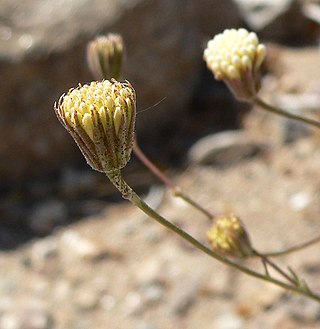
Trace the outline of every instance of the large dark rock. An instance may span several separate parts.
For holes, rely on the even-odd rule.
[[[231,1],[223,0],[120,0],[61,0],[57,1],[41,0],[1,0],[0,5],[0,69],[1,81],[0,108],[1,113],[0,130],[0,178],[3,184],[22,182],[33,177],[49,173],[66,164],[84,160],[71,139],[59,124],[53,112],[53,103],[64,92],[75,85],[92,80],[85,63],[85,48],[88,41],[96,35],[111,31],[121,33],[127,45],[126,78],[131,81],[137,91],[138,99],[138,109],[142,110],[165,98],[163,102],[155,108],[138,116],[138,131],[146,136],[156,134],[155,128],[167,123],[175,124],[188,106],[202,64],[202,50],[208,39],[225,28],[239,25],[239,18],[237,10]]]
[[[314,25],[306,14],[304,9],[309,1],[310,0],[233,0],[239,7],[241,15],[248,26],[253,30],[259,33],[259,36],[263,39],[267,39],[279,42],[284,42],[294,44],[305,44],[309,42],[315,41]]]

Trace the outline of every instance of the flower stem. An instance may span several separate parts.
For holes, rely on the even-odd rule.
[[[231,260],[218,254],[190,235],[182,229],[160,215],[146,204],[122,178],[120,171],[116,174],[114,173],[110,176],[107,172],[107,176],[111,179],[111,181],[119,190],[122,194],[124,192],[123,196],[139,208],[146,214],[162,225],[178,235],[199,250],[211,257],[248,275],[274,284],[285,289],[299,293],[320,303],[320,296],[307,289],[302,288],[304,287],[294,285],[254,271]]]
[[[280,115],[287,118],[302,122],[320,129],[320,122],[319,122],[315,120],[311,119],[301,116],[288,112],[280,108],[274,106],[267,103],[259,97],[255,96],[253,99],[253,102],[258,105],[263,109],[269,112]]]
[[[311,246],[316,243],[320,242],[320,236],[316,237],[315,238],[305,242],[297,245],[280,251],[267,253],[260,253],[260,256],[271,257],[275,257],[285,255],[293,252],[298,251]]]
[[[135,139],[133,145],[133,151],[135,154],[146,167],[157,177],[172,191],[173,195],[182,199],[190,205],[197,209],[201,212],[211,220],[214,218],[214,215],[204,208],[190,197],[182,191],[183,190],[179,187],[152,162],[145,154],[140,148],[136,138]]]

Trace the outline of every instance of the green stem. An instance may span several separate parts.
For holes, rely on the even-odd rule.
[[[292,247],[276,252],[264,253],[260,253],[261,256],[270,257],[275,257],[285,255],[293,252],[298,251],[311,246],[316,243],[320,242],[320,236],[317,237],[308,241]]]
[[[320,128],[320,122],[317,121],[312,119],[306,118],[302,116],[296,115],[288,112],[280,108],[274,106],[267,103],[259,97],[255,96],[253,99],[253,102],[258,105],[263,109],[269,112],[280,115],[287,118],[302,122],[315,127]]]
[[[211,221],[214,217],[214,215],[208,211],[199,204],[184,193],[180,187],[179,187],[166,175],[156,166],[153,163],[144,153],[139,146],[136,137],[133,144],[133,151],[135,154],[146,167],[157,177],[172,191],[173,195],[182,199],[190,205],[197,209],[210,219]]]
[[[285,289],[299,293],[320,303],[320,296],[308,290],[304,290],[302,287],[291,285],[287,283],[263,274],[254,271],[246,267],[232,261],[218,254],[177,226],[160,215],[147,205],[128,185],[122,178],[120,171],[118,171],[118,176],[115,178],[114,172],[111,176],[107,172],[107,177],[114,179],[110,181],[118,188],[121,193],[125,193],[124,197],[130,201],[139,208],[146,214],[162,225],[175,233],[199,250],[213,258],[246,274],[251,276],[274,284]]]

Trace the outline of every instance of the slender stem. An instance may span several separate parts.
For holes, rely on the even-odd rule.
[[[200,211],[205,215],[207,216],[210,221],[214,219],[215,216],[210,212],[208,211],[192,199],[181,190],[177,187],[176,188],[173,192],[176,197],[179,197],[192,206]]]
[[[183,230],[171,222],[167,220],[160,215],[151,208],[132,190],[130,201],[135,205],[141,209],[142,211],[165,227],[174,232],[198,249],[213,258],[242,272],[262,280],[267,281],[283,288],[293,291],[297,292],[319,302],[320,302],[320,296],[312,292],[304,290],[300,287],[286,283],[277,279],[270,277],[254,271],[248,268],[219,255]]]
[[[166,175],[156,166],[153,163],[144,153],[139,146],[136,137],[133,144],[133,151],[143,164],[156,176],[172,191],[173,195],[182,199],[189,204],[201,212],[211,220],[214,218],[214,215],[204,208],[190,197],[184,193],[180,187],[179,187]]]
[[[265,275],[269,277],[270,276],[268,268],[266,262],[264,258],[261,258],[262,263],[265,271]]]
[[[317,237],[308,241],[292,247],[277,252],[263,253],[259,254],[262,256],[269,257],[275,257],[285,255],[296,251],[301,250],[310,246],[311,246],[316,243],[320,242],[320,236]]]
[[[315,127],[320,128],[320,122],[317,121],[312,119],[290,113],[280,108],[274,106],[267,103],[259,97],[257,96],[253,97],[253,102],[258,105],[263,109],[272,113],[280,115],[290,119],[306,123]]]
[[[261,254],[256,251],[255,250],[255,254],[259,257],[260,257],[266,269],[267,264],[268,264],[276,271],[280,274],[287,280],[294,285],[296,285],[296,281],[293,279],[284,271],[276,264],[267,257],[266,256]]]
[[[134,140],[133,147],[133,151],[135,154],[146,167],[156,176],[166,185],[169,189],[174,190],[176,189],[176,186],[174,182],[167,176],[156,166],[153,163],[144,153],[141,148],[140,148],[136,138]]]
[[[234,262],[229,259],[222,256],[207,247],[202,243],[177,226],[160,215],[147,205],[132,189],[123,179],[119,170],[116,170],[111,173],[106,174],[111,181],[118,189],[122,193],[123,197],[127,199],[149,216],[161,224],[181,237],[196,248],[213,258],[242,272],[254,277],[274,284],[280,287],[299,293],[316,301],[320,302],[320,296],[302,287],[293,285],[254,271],[246,267]]]

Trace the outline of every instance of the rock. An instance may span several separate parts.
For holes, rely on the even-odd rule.
[[[319,25],[320,23],[320,7],[318,2],[316,1],[307,1],[303,2],[303,11],[306,16],[315,22]]]
[[[215,319],[214,320],[214,324],[213,328],[218,329],[242,329],[244,328],[243,324],[244,325],[243,321],[237,314],[230,312],[225,312],[227,313],[223,313]]]
[[[290,207],[295,211],[302,211],[308,207],[311,203],[313,200],[313,195],[308,191],[301,191],[294,194],[289,198],[288,202]]]
[[[154,304],[161,301],[163,298],[164,293],[163,289],[161,285],[157,283],[150,283],[152,284],[147,284],[142,287],[141,286],[142,294],[144,301],[148,304]]]
[[[316,93],[312,94],[279,94],[274,97],[274,104],[287,111],[296,115],[308,118],[313,116],[309,113],[317,114],[320,104],[320,97]],[[285,142],[291,142],[300,138],[310,135],[313,130],[311,126],[302,122],[297,121],[293,120],[283,119],[283,127],[284,133],[283,137]]]
[[[74,0],[46,1],[27,0],[22,3],[18,0],[7,0],[0,3],[1,16],[6,18],[0,27],[0,73],[3,81],[0,98],[1,123],[0,138],[7,141],[0,146],[0,177],[2,184],[10,185],[56,171],[68,164],[85,164],[84,159],[72,140],[58,122],[53,111],[53,103],[70,88],[92,79],[84,61],[86,43],[97,34],[102,34],[112,31],[121,33],[127,45],[127,58],[124,77],[132,82],[138,94],[138,110],[143,110],[166,98],[155,110],[145,112],[138,117],[139,134],[154,135],[154,130],[169,122],[174,125],[177,114],[186,110],[200,69],[203,65],[202,56],[202,46],[209,37],[227,27],[238,25],[240,20],[237,10],[231,0],[202,0],[198,1],[158,0],[149,1],[145,0]]]
[[[191,162],[206,165],[215,165],[221,167],[229,166],[237,163],[242,160],[252,157],[262,150],[262,145],[260,145],[254,141],[243,131],[225,131],[217,134],[206,136],[195,143],[189,150],[188,157]]]
[[[86,259],[95,259],[99,256],[100,252],[105,253],[97,247],[93,242],[87,239],[76,232],[72,230],[67,230],[62,234],[61,239],[62,246],[66,248],[70,253],[73,258]]]
[[[35,269],[40,269],[44,268],[47,263],[48,260],[58,255],[58,240],[52,237],[48,237],[41,240],[35,242],[32,246],[31,251],[30,260],[32,267],[37,268]]]
[[[125,309],[126,314],[129,315],[135,314],[141,311],[144,307],[144,306],[141,294],[138,293],[134,291],[130,291],[132,292],[128,292],[126,296],[124,301]]]
[[[258,32],[260,37],[278,41],[283,40],[306,42],[306,37],[308,34],[308,30],[310,26],[310,21],[303,13],[301,1],[293,0],[234,0],[238,5],[241,13],[245,21],[251,29]],[[291,24],[287,24],[289,18]]]

